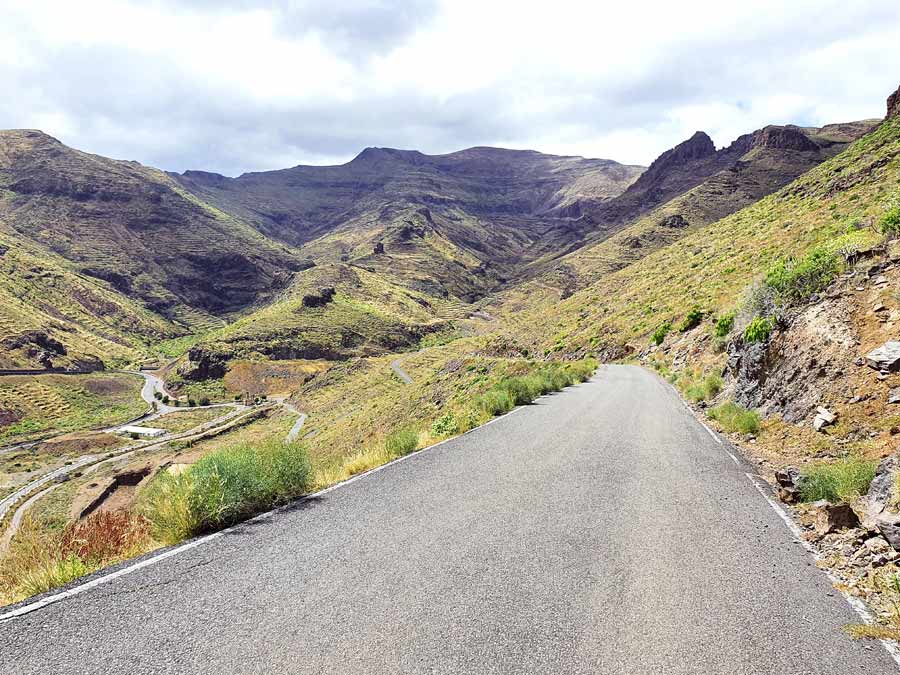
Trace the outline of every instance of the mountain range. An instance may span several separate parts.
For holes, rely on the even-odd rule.
[[[320,357],[335,359],[405,348],[490,304],[517,308],[537,293],[559,298],[692,231],[758,200],[839,152],[878,123],[868,120],[814,128],[771,126],[742,136],[719,151],[703,131],[665,152],[647,168],[617,162],[483,147],[434,156],[406,150],[367,148],[346,165],[308,166],[229,177],[201,171],[171,174],[130,161],[113,160],[72,149],[38,130],[0,131],[0,267],[3,283],[0,293],[0,367],[107,367],[146,355],[158,341],[187,335],[225,355],[256,353],[275,358]]]

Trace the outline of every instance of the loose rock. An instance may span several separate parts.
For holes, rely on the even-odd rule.
[[[859,519],[849,504],[843,503],[837,504],[833,504],[818,502],[816,507],[815,516],[815,531],[821,536],[832,533],[845,528],[854,528],[859,526]]]
[[[892,340],[873,350],[866,355],[866,364],[872,368],[881,371],[895,371],[900,370],[900,342]]]

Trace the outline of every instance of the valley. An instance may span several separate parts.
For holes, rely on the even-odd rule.
[[[443,155],[370,147],[344,166],[307,166],[229,177],[197,170],[177,174],[76,151],[37,131],[0,131],[0,368],[44,373],[0,376],[0,516],[6,554],[0,562],[0,600],[14,603],[123,560],[220,529],[461,435],[555,391],[578,397],[599,363],[626,362],[657,371],[694,405],[694,412],[739,446],[757,472],[777,487],[784,471],[807,477],[855,462],[870,472],[893,451],[898,422],[890,406],[900,383],[896,369],[866,367],[865,355],[895,338],[900,315],[900,122],[894,94],[885,119],[837,123],[822,127],[766,126],[719,148],[701,131],[644,166],[483,146]],[[900,569],[888,521],[851,527],[856,549],[834,554],[840,527],[819,532],[820,498],[864,512],[871,478],[804,498],[792,482],[788,502],[811,545],[820,546],[850,595],[868,600],[885,635],[900,636],[884,580]],[[90,559],[65,548],[73,533],[109,526],[123,527],[122,545]],[[858,568],[845,562],[874,538],[892,547],[882,562]],[[163,435],[140,440],[120,426],[149,412],[139,424]],[[242,489],[222,488],[198,501],[213,476],[230,476]],[[151,385],[142,399],[139,380],[122,369],[140,372]],[[835,418],[815,429],[821,408]],[[640,378],[637,389],[657,386]]]

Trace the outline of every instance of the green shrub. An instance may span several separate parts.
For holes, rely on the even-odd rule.
[[[887,211],[882,217],[879,222],[879,226],[882,233],[889,235],[895,235],[900,234],[900,206],[895,206]]]
[[[777,262],[766,271],[765,284],[774,291],[783,304],[802,302],[823,289],[842,271],[843,264],[839,253],[824,247],[813,248],[802,260],[791,258]]]
[[[721,391],[723,385],[722,378],[716,374],[710,374],[698,382],[694,382],[685,389],[685,396],[690,400],[695,402],[712,399]]]
[[[733,328],[735,319],[735,312],[731,311],[719,317],[716,321],[714,331],[715,338],[723,338],[730,334]]]
[[[221,529],[281,503],[285,503],[302,495],[309,485],[310,467],[305,448],[301,445],[270,441],[259,445],[242,444],[208,454],[181,474],[161,472],[147,488],[141,498],[141,510],[150,522],[155,537],[163,542],[172,543],[203,532]]]
[[[830,502],[848,501],[855,497],[867,493],[869,486],[875,475],[876,462],[856,457],[846,457],[831,463],[822,463],[811,466],[802,473],[801,496],[804,501],[813,501],[824,499]]]
[[[386,452],[391,455],[400,456],[408,454],[416,449],[418,445],[418,432],[412,428],[398,429],[386,437],[384,444]]]
[[[451,436],[459,432],[459,424],[452,412],[447,412],[433,422],[431,431],[433,436],[442,437]]]
[[[524,405],[532,402],[536,397],[530,389],[528,383],[525,378],[519,377],[505,378],[498,383],[495,388],[507,392],[513,401],[514,405]]]
[[[681,322],[678,327],[679,332],[684,333],[694,328],[700,324],[704,318],[705,314],[701,308],[694,306],[688,313]]]
[[[662,344],[666,336],[671,331],[672,327],[671,322],[666,322],[658,326],[651,336],[651,341],[658,346]]]
[[[210,405],[210,400],[208,397],[204,396],[199,399],[199,405],[202,406],[206,406]]]
[[[554,390],[552,378],[546,372],[541,372],[519,378],[528,392],[529,398],[529,402],[537,398]]]
[[[196,401],[192,398],[188,398],[188,399],[187,403],[189,407],[193,407],[196,406]]]
[[[592,377],[598,366],[596,360],[592,359],[587,359],[566,365],[566,368],[572,377],[574,382],[584,382]]]
[[[515,408],[515,404],[512,398],[507,391],[491,389],[481,395],[477,400],[477,404],[483,411],[492,416],[496,416],[504,414]]]
[[[770,336],[775,326],[775,320],[771,317],[762,317],[756,316],[746,327],[744,333],[744,338],[747,343],[756,343],[765,342]]]
[[[709,417],[717,421],[728,432],[746,433],[751,434],[758,432],[760,419],[758,413],[747,409],[733,402],[727,402],[709,410]]]

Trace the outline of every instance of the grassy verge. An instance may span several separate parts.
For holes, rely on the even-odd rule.
[[[725,431],[732,433],[754,434],[759,432],[760,426],[760,418],[758,413],[747,409],[733,402],[726,402],[709,410],[709,417],[719,423]]]
[[[301,496],[309,487],[310,467],[305,448],[301,445],[270,441],[256,446],[245,444],[229,447],[207,455],[181,473],[161,472],[148,487],[144,493],[140,510],[151,525],[152,534],[159,541],[169,544],[206,532],[224,528],[273,507]]]
[[[149,536],[149,524],[143,518],[123,512],[99,512],[78,523],[73,523],[61,529],[47,528],[43,523],[26,516],[7,553],[0,563],[0,602],[10,603],[50,590],[103,567],[144,552],[153,546]]]
[[[857,457],[846,457],[830,463],[823,463],[814,465],[804,471],[801,486],[801,496],[804,501],[814,501],[822,499],[832,502],[848,501],[867,492],[875,474],[876,462]]]
[[[364,447],[318,467],[314,483],[316,489],[320,489],[391,461],[417,449],[468,431],[488,421],[492,418],[510,411],[518,405],[526,405],[540,396],[588,379],[597,367],[596,361],[587,360],[569,363],[547,363],[523,362],[519,365],[527,371],[517,375],[502,375],[495,380],[483,375],[478,376],[479,386],[461,401],[447,403],[432,416],[411,424],[407,422],[382,438],[368,443]]]

